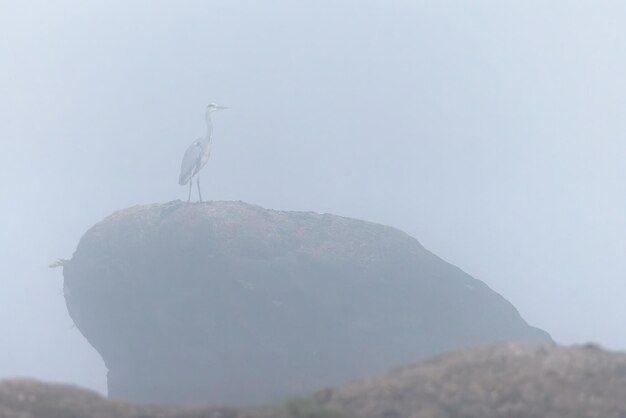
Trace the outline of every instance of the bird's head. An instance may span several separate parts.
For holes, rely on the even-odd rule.
[[[228,109],[227,107],[218,105],[214,103],[212,103],[207,106],[206,111],[208,113],[212,113],[217,111],[220,110]]]

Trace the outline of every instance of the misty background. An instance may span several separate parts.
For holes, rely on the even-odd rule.
[[[231,108],[215,115],[212,159],[202,173],[203,196],[211,200],[241,200],[275,209],[326,212],[387,224],[406,231],[434,253],[478,278],[512,302],[529,323],[546,330],[560,343],[595,341],[612,349],[625,349],[626,285],[626,167],[626,3],[619,1],[459,1],[280,0],[54,2],[1,0],[0,15],[0,377],[25,376],[76,383],[105,392],[106,368],[98,355],[75,328],[64,305],[61,271],[46,267],[58,257],[70,258],[83,232],[111,212],[131,205],[186,199],[187,189],[177,184],[180,161],[189,142],[204,133],[204,106],[213,101]]]

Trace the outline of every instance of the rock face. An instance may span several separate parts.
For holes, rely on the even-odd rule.
[[[509,302],[477,280],[427,251],[418,241],[393,228],[336,216],[310,213],[273,211],[239,202],[219,202],[190,205],[179,201],[134,207],[115,213],[86,232],[72,259],[64,265],[66,303],[78,328],[101,354],[109,370],[108,383],[110,397],[143,402],[214,404],[264,403],[371,374],[438,353],[490,342],[509,340],[542,342],[551,341],[548,334],[527,324]]]

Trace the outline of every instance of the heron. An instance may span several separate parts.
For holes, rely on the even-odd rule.
[[[189,183],[189,188],[188,203],[191,199],[191,195],[193,179],[195,176],[200,203],[202,200],[200,185],[200,177],[199,172],[207,163],[211,152],[212,134],[213,129],[211,117],[212,113],[228,108],[212,103],[206,107],[205,117],[207,128],[206,136],[198,138],[192,142],[185,152],[182,160],[179,181],[180,186]]]

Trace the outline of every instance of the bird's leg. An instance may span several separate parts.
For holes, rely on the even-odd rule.
[[[189,183],[189,187],[188,202],[189,204],[191,197],[191,192],[192,188],[193,178],[190,178]]]
[[[200,181],[200,175],[198,172],[197,181],[197,186],[199,197],[200,202],[203,202],[202,195],[201,196]]]

